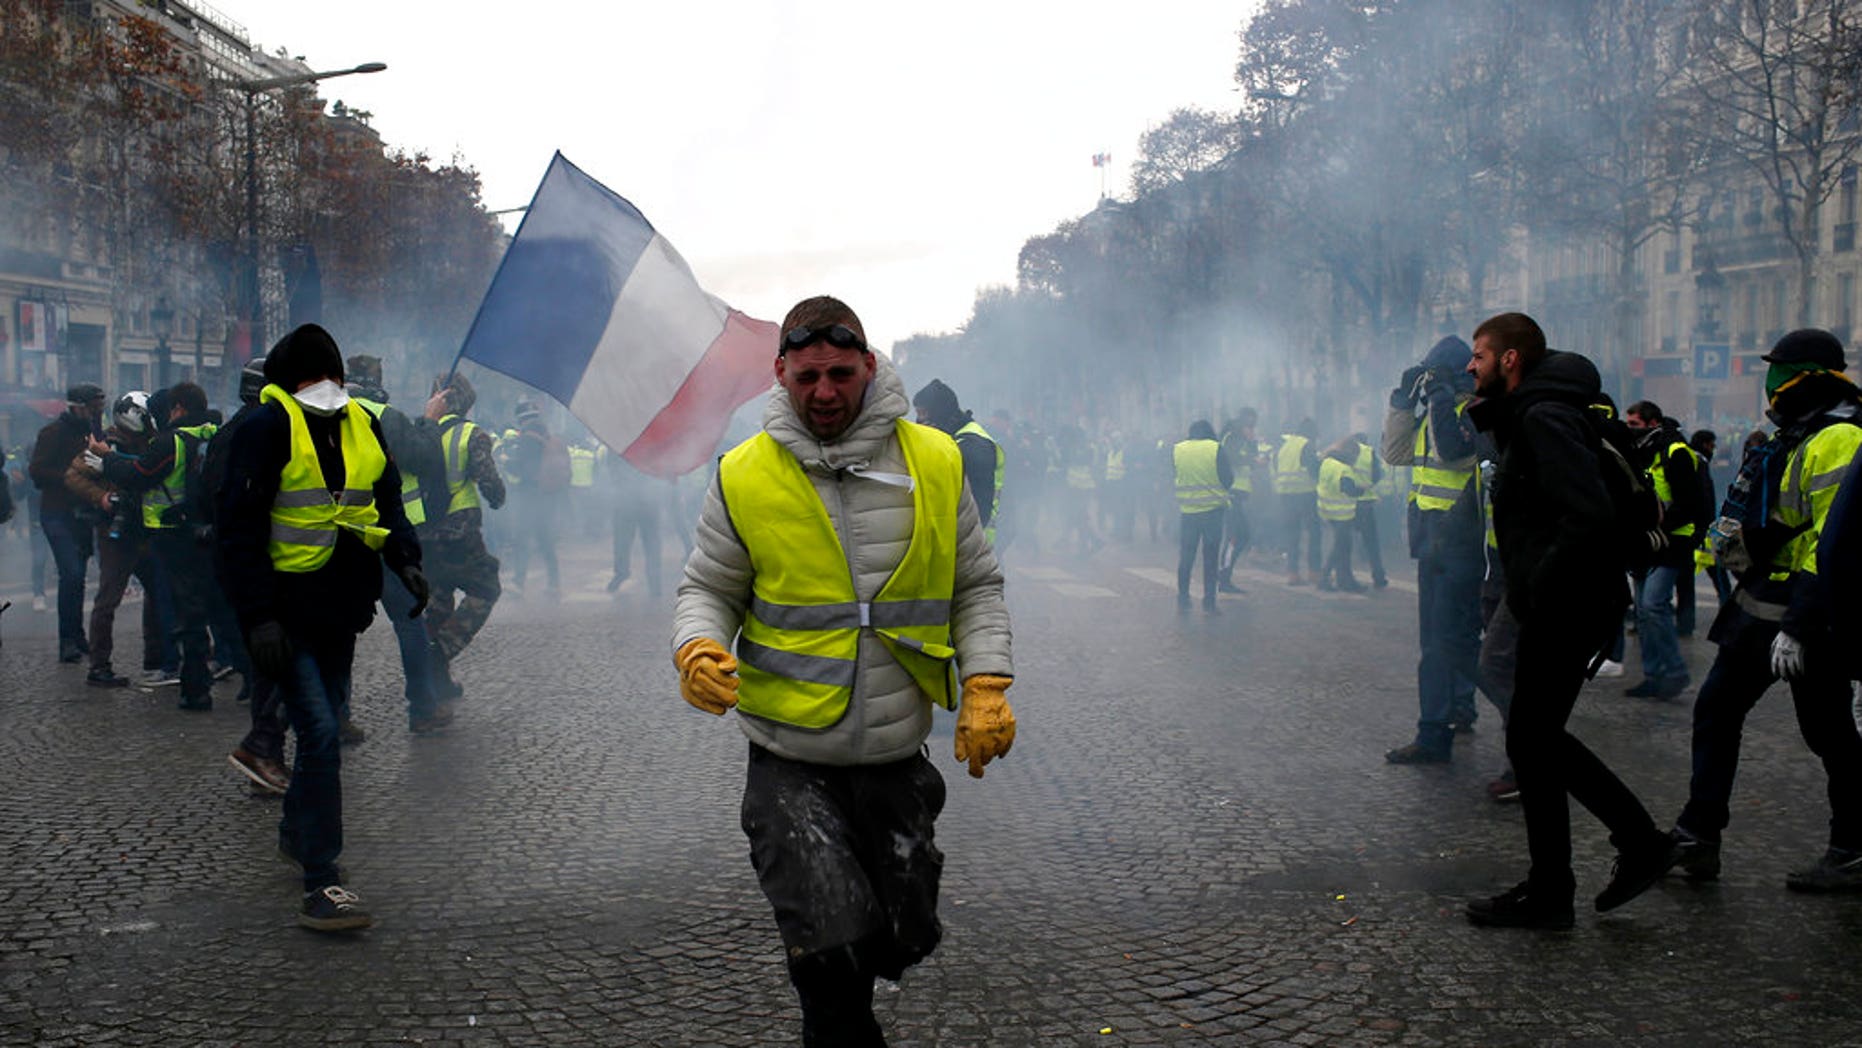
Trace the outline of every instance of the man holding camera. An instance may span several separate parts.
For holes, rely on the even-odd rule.
[[[1385,755],[1394,764],[1444,763],[1450,760],[1456,728],[1472,726],[1475,716],[1473,699],[1481,637],[1480,592],[1484,572],[1483,527],[1475,481],[1477,434],[1465,413],[1474,391],[1465,372],[1472,351],[1463,340],[1450,335],[1437,342],[1420,364],[1407,370],[1391,395],[1382,438],[1385,463],[1413,468],[1407,509],[1410,553],[1418,562],[1419,632],[1421,655],[1418,670],[1420,716],[1414,741]]]

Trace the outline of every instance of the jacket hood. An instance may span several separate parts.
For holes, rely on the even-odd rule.
[[[876,458],[896,429],[895,423],[906,415],[910,405],[903,383],[890,361],[882,355],[875,354],[876,372],[867,390],[859,412],[846,431],[829,443],[823,443],[814,436],[796,413],[786,390],[779,387],[770,394],[764,413],[763,428],[797,458],[804,468],[817,467],[836,470],[867,466]]]
[[[390,399],[389,395],[379,383],[371,381],[365,378],[359,378],[352,375],[346,386],[350,396],[385,404],[389,403]]]
[[[1505,399],[1512,402],[1518,411],[1540,401],[1555,400],[1586,406],[1599,400],[1602,395],[1601,377],[1594,363],[1578,353],[1550,350],[1536,368],[1526,375],[1519,386]]]
[[[1463,340],[1456,336],[1450,335],[1439,340],[1429,351],[1422,362],[1424,368],[1445,368],[1460,372],[1465,370],[1471,358],[1471,349]]]

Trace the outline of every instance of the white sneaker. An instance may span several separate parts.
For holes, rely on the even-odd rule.
[[[1620,678],[1624,676],[1625,670],[1623,663],[1613,660],[1605,660],[1598,669],[1595,675],[1597,679],[1610,678]]]
[[[34,595],[32,603],[34,612],[44,612],[48,610],[47,601],[43,595]]]

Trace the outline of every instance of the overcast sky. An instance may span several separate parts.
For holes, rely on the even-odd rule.
[[[899,5],[860,0],[596,4],[558,0],[477,2],[211,0],[269,51],[282,46],[320,70],[382,60],[388,71],[327,81],[321,93],[367,111],[390,146],[461,158],[482,174],[488,208],[525,205],[555,149],[629,200],[683,253],[705,287],[750,314],[777,321],[790,303],[817,292],[838,295],[855,307],[876,344],[962,326],[979,286],[1011,283],[1021,242],[1093,207],[1101,185],[1091,155],[1109,150],[1108,190],[1125,196],[1138,135],[1180,105],[1233,109],[1237,35],[1256,0],[1158,0],[1136,5],[956,0],[937,5]]]

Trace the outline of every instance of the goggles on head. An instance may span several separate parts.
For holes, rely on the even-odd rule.
[[[818,342],[826,342],[837,349],[854,349],[867,353],[868,347],[859,334],[845,325],[839,323],[823,328],[798,327],[784,334],[779,353],[802,349]]]

